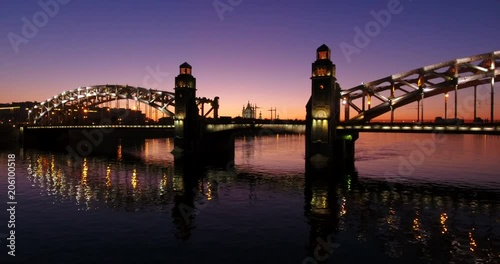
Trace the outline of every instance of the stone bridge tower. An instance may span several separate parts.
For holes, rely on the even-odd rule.
[[[306,159],[316,167],[326,167],[333,163],[342,164],[354,159],[354,142],[357,138],[357,135],[340,135],[336,132],[335,127],[340,121],[341,88],[336,79],[336,67],[331,60],[331,51],[327,45],[321,45],[316,52],[316,60],[312,65],[312,79],[311,96],[306,106],[307,113],[306,120]]]
[[[175,147],[174,152],[188,153],[196,150],[200,140],[201,136],[200,119],[196,102],[196,80],[192,74],[192,67],[186,62],[180,65],[180,73],[175,79],[175,115],[174,119],[175,129],[175,137],[174,141]]]

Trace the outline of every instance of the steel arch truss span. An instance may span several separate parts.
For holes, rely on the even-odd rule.
[[[395,109],[411,103],[419,101],[424,98],[446,93],[448,92],[490,83],[493,90],[493,83],[500,81],[500,51],[477,55],[436,64],[398,74],[393,75],[374,81],[362,84],[353,88],[341,91],[342,101],[346,109],[346,122],[355,124],[358,123],[364,123],[370,120]],[[353,108],[357,112],[356,116],[349,118],[349,108]],[[361,103],[353,102],[357,99],[361,99]],[[373,104],[372,98],[376,98],[376,104]]]
[[[168,109],[169,105],[175,107],[175,94],[171,92],[124,85],[96,85],[94,86],[80,87],[73,90],[65,91],[34,106],[30,111],[30,122],[37,124],[52,111],[56,109],[87,108],[91,108],[106,103],[121,100],[132,100],[137,103],[141,103],[153,108],[173,118],[174,113]],[[207,117],[213,110],[215,114],[218,109],[218,96],[214,99],[210,99],[203,97],[196,100],[197,104],[202,110],[202,116]],[[204,111],[204,104],[209,104],[211,108],[205,115]]]

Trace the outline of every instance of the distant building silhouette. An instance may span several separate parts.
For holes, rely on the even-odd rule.
[[[257,105],[251,105],[250,102],[248,102],[246,108],[244,105],[242,111],[242,116],[243,118],[252,119],[256,119],[256,115]]]
[[[172,117],[162,117],[158,119],[158,124],[169,125],[174,125],[174,118]]]
[[[0,104],[0,123],[9,124],[7,123],[14,124],[24,123],[28,121],[29,111],[37,102],[32,102],[29,101],[25,102],[16,102],[5,104]]]

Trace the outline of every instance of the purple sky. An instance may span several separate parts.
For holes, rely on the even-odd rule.
[[[309,1],[213,0],[155,1],[108,1],[72,0],[65,4],[58,4],[58,9],[45,22],[39,12],[44,12],[38,1],[2,1],[0,11],[0,54],[1,58],[0,71],[1,102],[33,100],[41,101],[67,90],[89,85],[118,83],[173,91],[174,78],[178,73],[178,66],[185,61],[193,65],[193,74],[197,79],[198,96],[221,97],[220,115],[241,115],[241,108],[248,100],[261,106],[263,117],[269,117],[269,107],[276,107],[281,118],[304,118],[305,106],[310,94],[310,72],[316,48],[325,42],[332,50],[332,59],[337,66],[337,78],[344,89],[393,74],[436,63],[462,57],[500,50],[500,1],[486,0],[480,4],[461,1],[402,0],[399,5],[400,12],[392,15],[391,20],[360,52],[347,59],[339,48],[342,42],[354,45],[355,27],[364,28],[367,23],[374,20],[370,11],[387,10],[389,1],[342,1],[321,0]],[[40,20],[37,35],[25,37],[26,43],[17,44],[17,54],[7,34],[12,33],[22,37],[23,17],[32,22],[34,16]],[[430,119],[444,114],[443,97],[430,99],[426,107],[426,118]],[[417,116],[413,105],[396,112],[396,119]],[[478,116],[488,117],[489,100],[482,95]],[[149,71],[158,67],[162,73],[156,81],[143,82]],[[213,3],[229,6],[229,10],[219,15]],[[43,4],[57,0],[41,0]],[[458,95],[466,95],[471,91],[463,91]],[[500,102],[500,91],[495,101]]]

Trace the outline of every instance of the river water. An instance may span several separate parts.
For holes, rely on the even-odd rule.
[[[94,155],[79,160],[61,152],[11,147],[0,151],[1,164],[0,199],[2,207],[0,230],[0,260],[36,263],[364,263],[500,263],[500,137],[479,135],[387,134],[362,133],[356,145],[356,171],[323,175],[315,175],[304,168],[304,135],[282,135],[237,138],[234,163],[202,166],[175,162],[170,152],[173,147],[173,139],[149,139],[137,142],[122,142],[111,156]],[[9,257],[6,236],[9,217],[7,210],[7,161],[9,152],[16,154],[16,180],[15,257]],[[337,183],[329,183],[324,177],[336,177]]]

